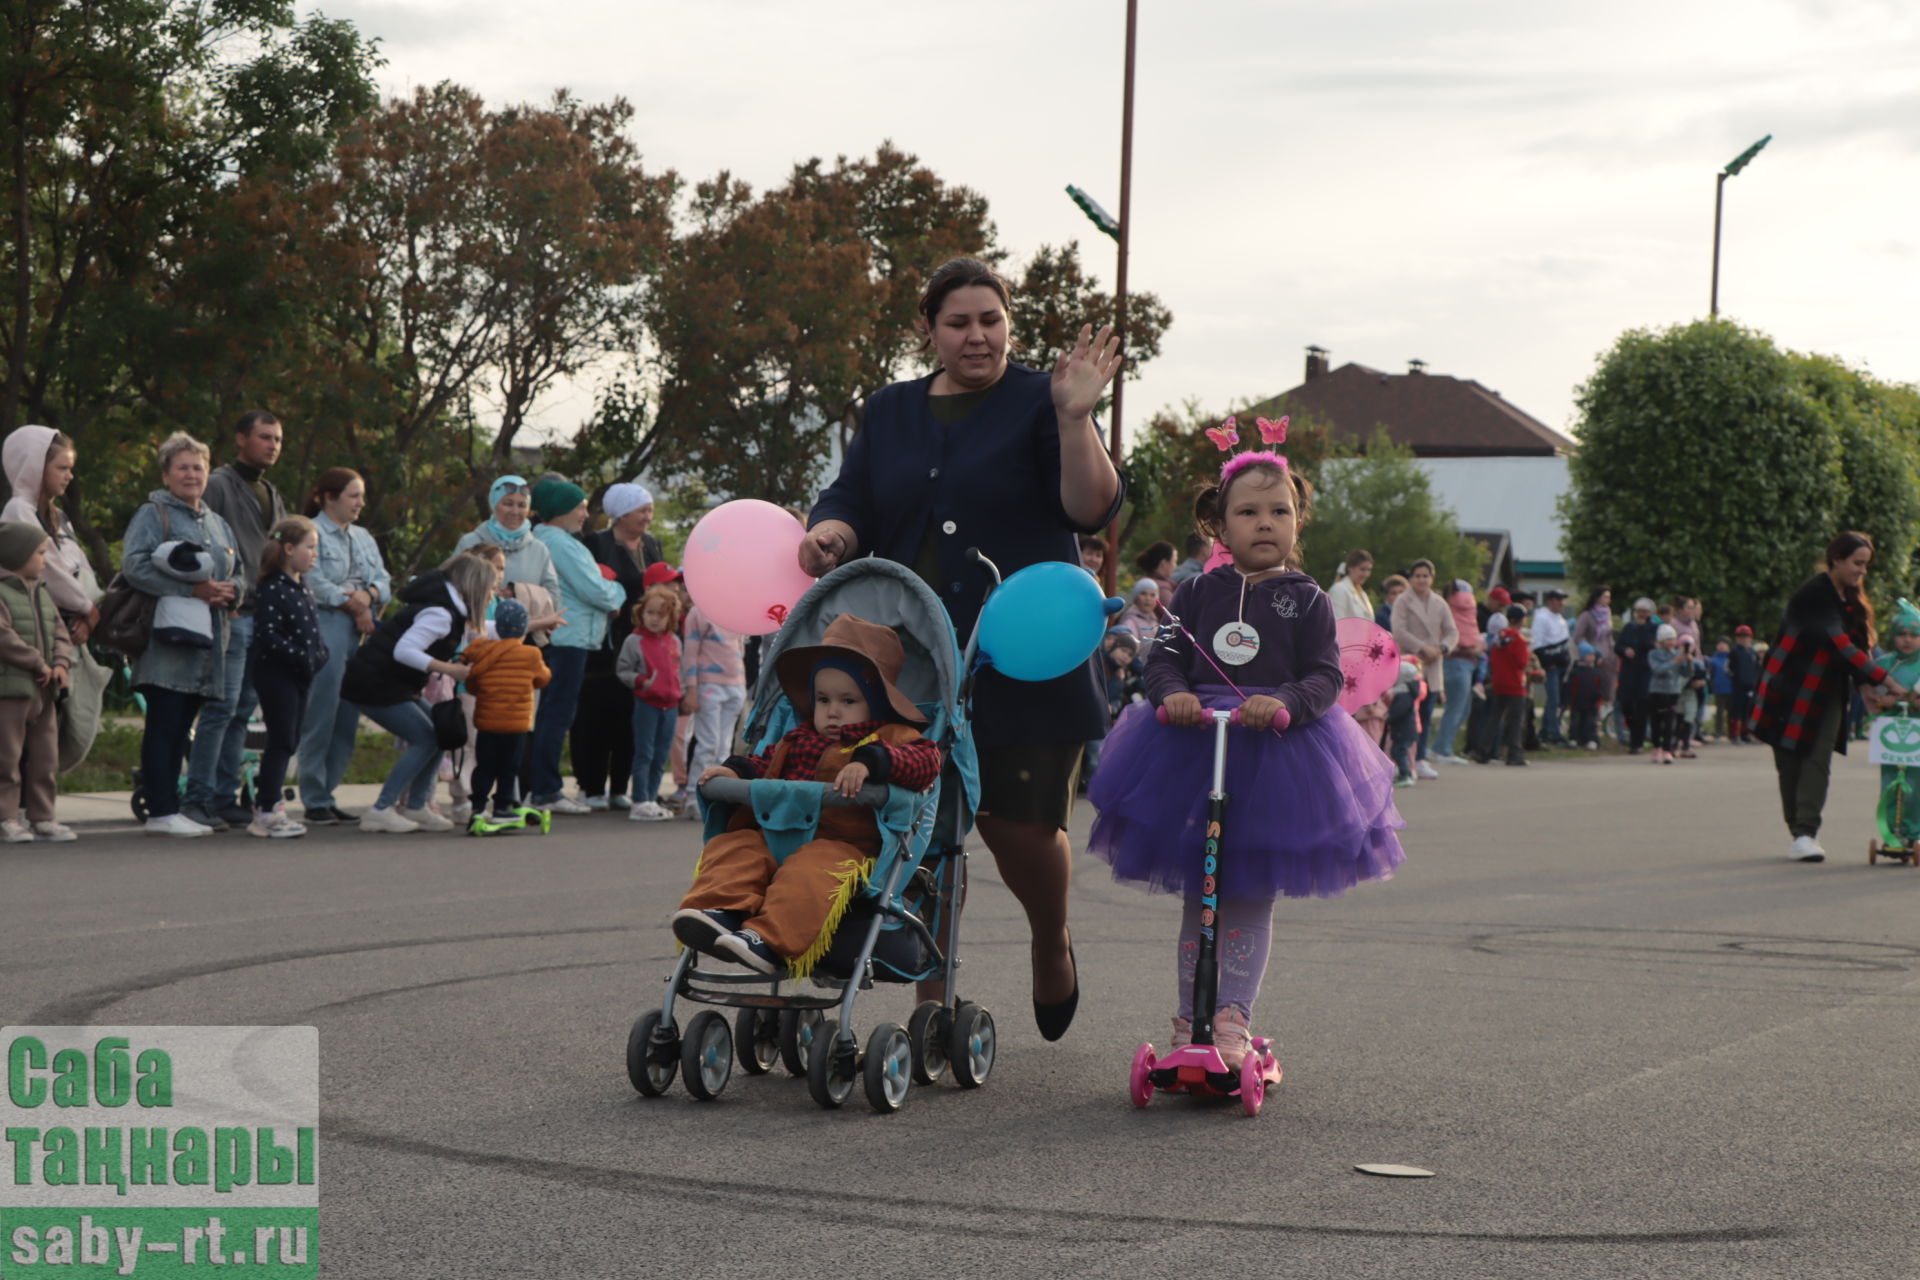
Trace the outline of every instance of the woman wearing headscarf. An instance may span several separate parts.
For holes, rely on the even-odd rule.
[[[534,535],[548,551],[558,584],[558,602],[564,621],[552,633],[546,656],[551,678],[540,699],[529,749],[529,806],[564,814],[583,814],[590,811],[583,801],[564,795],[564,780],[560,771],[562,750],[573,721],[589,655],[605,643],[609,613],[620,606],[626,596],[612,569],[601,565],[578,537],[589,514],[585,491],[568,480],[546,479],[533,488]]]
[[[490,518],[460,538],[455,547],[456,554],[482,541],[500,547],[506,555],[505,580],[510,583],[527,583],[543,587],[557,603],[560,593],[559,583],[548,546],[533,536],[533,527],[529,519],[531,487],[523,477],[510,474],[498,478],[489,489]]]
[[[609,521],[608,527],[579,537],[598,564],[612,571],[623,592],[622,604],[609,616],[606,642],[589,654],[570,738],[570,756],[576,779],[589,809],[628,809],[631,803],[627,794],[633,760],[632,707],[633,692],[620,682],[615,670],[617,655],[633,625],[630,612],[646,592],[645,571],[665,558],[657,538],[648,531],[655,514],[654,496],[639,483],[617,483],[606,489],[601,506]]]
[[[105,595],[60,503],[73,477],[78,455],[71,440],[62,433],[44,426],[26,425],[8,434],[0,454],[13,493],[0,518],[37,525],[48,537],[44,582],[73,641],[74,653],[67,695],[59,704],[61,771],[71,769],[85,759],[97,731],[104,694],[112,672],[91,657],[84,642],[98,619],[98,603]]]

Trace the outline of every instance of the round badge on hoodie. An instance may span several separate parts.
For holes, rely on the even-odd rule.
[[[1212,647],[1215,654],[1221,661],[1233,666],[1245,665],[1257,656],[1261,642],[1257,631],[1249,624],[1243,621],[1233,621],[1221,626],[1212,638]]]

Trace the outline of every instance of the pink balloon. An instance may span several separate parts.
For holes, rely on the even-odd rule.
[[[688,536],[683,565],[688,590],[697,606],[719,627],[746,635],[770,634],[780,628],[794,605],[815,582],[798,565],[798,547],[806,532],[792,515],[772,503],[742,498],[722,504],[701,518]]]

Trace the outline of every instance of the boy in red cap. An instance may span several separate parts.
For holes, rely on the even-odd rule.
[[[672,920],[673,933],[683,944],[763,973],[805,977],[822,957],[854,891],[867,878],[881,843],[874,813],[864,808],[822,807],[815,836],[777,865],[750,808],[741,806],[725,831],[705,845],[693,884]],[[942,752],[917,730],[927,718],[895,685],[905,659],[900,640],[893,630],[844,613],[828,626],[821,645],[791,649],[777,659],[775,671],[801,722],[764,756],[733,757],[700,773],[696,786],[721,777],[823,782],[850,798],[870,781],[918,791],[932,786],[942,766]]]

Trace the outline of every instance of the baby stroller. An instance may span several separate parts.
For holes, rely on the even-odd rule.
[[[949,1072],[962,1089],[984,1084],[995,1061],[995,1025],[988,1010],[956,996],[956,927],[965,884],[963,843],[978,797],[978,768],[967,725],[962,660],[951,623],[940,601],[910,570],[893,562],[866,557],[842,566],[815,583],[764,648],[747,734],[757,750],[766,750],[797,722],[774,671],[778,657],[790,647],[818,644],[828,623],[844,612],[896,630],[908,658],[898,685],[929,717],[925,733],[946,757],[940,780],[924,794],[870,784],[849,801],[821,783],[716,779],[702,789],[706,840],[723,831],[737,804],[751,804],[776,860],[813,837],[821,805],[856,804],[874,809],[883,844],[865,886],[857,893],[806,984],[730,969],[700,969],[702,957],[690,948],[679,953],[663,1004],[635,1021],[627,1041],[627,1069],[632,1086],[644,1096],[659,1096],[681,1075],[694,1098],[710,1100],[725,1090],[735,1061],[750,1075],[766,1074],[777,1061],[792,1075],[805,1077],[813,1100],[828,1110],[842,1106],[859,1080],[872,1107],[884,1115],[900,1109],[912,1084],[934,1085]],[[868,1032],[863,1054],[853,1021],[857,996],[876,982],[908,983],[939,976],[943,998],[919,1003],[905,1028],[887,1021]],[[739,1010],[731,1021],[717,1008],[702,1008],[681,1028],[675,1010],[680,1001]]]

